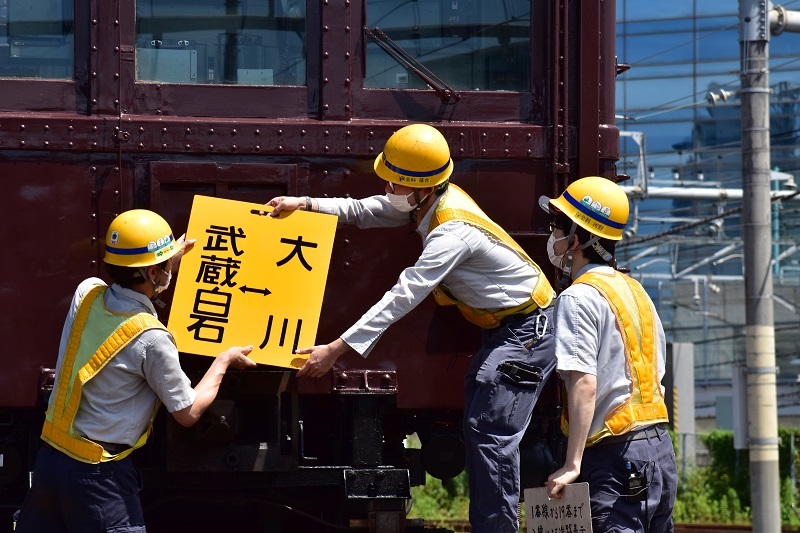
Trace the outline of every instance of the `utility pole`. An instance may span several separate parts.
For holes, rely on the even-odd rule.
[[[766,0],[739,0],[740,34],[740,75],[742,166],[743,239],[745,273],[746,333],[747,445],[749,450],[752,530],[758,533],[781,533],[779,477],[777,402],[773,283],[771,264],[772,256],[770,158],[769,44],[770,34],[778,35],[783,32],[800,32],[800,12],[787,10]],[[723,90],[719,95],[710,95],[710,104],[715,105],[718,99],[726,100],[731,93]],[[643,192],[633,189],[625,192],[656,197],[655,191],[649,192],[645,183]]]
[[[746,306],[746,376],[750,481],[753,531],[764,533],[781,533],[779,474],[775,341],[772,272],[770,265],[772,253],[770,186],[769,47],[769,18],[770,2],[763,0],[739,0],[740,29],[741,133],[742,144],[744,273]]]

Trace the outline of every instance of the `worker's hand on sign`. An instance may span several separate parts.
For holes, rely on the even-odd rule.
[[[573,469],[568,468],[564,466],[549,476],[545,484],[549,498],[561,498],[561,491],[565,485],[566,485],[577,479],[579,472]]]
[[[183,256],[191,251],[196,243],[196,239],[186,239],[186,235],[182,234],[176,241],[181,250],[172,258],[172,271],[176,273],[178,269]]]
[[[272,199],[265,204],[274,208],[271,212],[265,213],[274,218],[284,211],[289,212],[299,209],[303,209],[306,205],[306,199],[304,198],[284,196],[280,196]]]
[[[231,347],[219,355],[226,360],[228,368],[241,369],[251,368],[258,365],[251,359],[247,356],[252,352],[253,348],[252,344],[244,347]]]
[[[327,345],[319,345],[309,348],[299,349],[294,353],[301,354],[310,354],[308,359],[303,366],[297,373],[298,377],[306,376],[318,378],[323,376],[330,370],[341,355],[347,351],[348,346],[341,338]]]

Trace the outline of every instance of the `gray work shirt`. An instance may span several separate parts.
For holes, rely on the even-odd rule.
[[[593,435],[602,429],[607,415],[630,397],[632,384],[623,341],[615,316],[607,300],[597,289],[588,284],[581,283],[572,285],[560,294],[555,303],[555,331],[557,366],[558,372],[575,371],[596,376],[597,386],[594,414],[589,433]],[[662,323],[654,310],[654,317],[656,328],[656,348],[659,382],[664,378],[666,343]],[[587,272],[611,273],[613,268],[590,263],[578,272],[575,279]],[[654,309],[653,303],[649,305]]]
[[[196,396],[189,379],[180,367],[178,350],[171,335],[164,330],[156,329],[143,332],[126,346],[96,375],[83,388],[83,393],[74,424],[76,432],[92,440],[121,444],[133,445],[146,430],[158,399],[162,401],[170,413],[192,406]],[[105,291],[104,304],[111,312],[128,314],[146,312],[157,317],[153,304],[144,294],[114,284]],[[72,300],[62,333],[56,370],[56,378],[60,371],[70,333],[80,301],[93,287],[106,284],[99,278],[89,278],[79,285]],[[56,395],[55,389],[50,398],[51,403]]]
[[[455,297],[471,307],[495,311],[521,305],[530,299],[538,274],[537,270],[510,248],[476,227],[461,221],[446,221],[427,234],[430,222],[442,197],[439,197],[420,222],[417,232],[423,237],[423,251],[414,265],[403,270],[396,284],[351,327],[340,337],[354,350],[366,357],[387,328],[422,302],[439,283],[444,283]],[[394,209],[384,194],[359,200],[346,198],[318,198],[320,212],[337,215],[340,223],[353,224],[360,228],[397,227],[410,223],[408,214]]]

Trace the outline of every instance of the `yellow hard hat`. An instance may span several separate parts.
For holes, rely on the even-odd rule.
[[[389,182],[414,188],[424,188],[438,185],[448,179],[454,168],[447,142],[442,134],[436,129],[426,124],[413,124],[404,127],[393,134],[387,141],[382,152],[375,158],[374,169],[378,176]]]
[[[608,179],[594,176],[579,179],[569,185],[562,195],[554,199],[542,196],[539,201],[540,206],[547,212],[551,212],[550,207],[554,207],[578,225],[591,233],[600,237],[612,240],[621,240],[629,213],[629,204],[627,196],[620,186]]]
[[[180,246],[176,243],[170,227],[166,221],[159,215],[151,211],[142,209],[134,209],[118,215],[112,222],[109,227],[106,238],[106,252],[103,260],[109,264],[128,267],[141,267],[159,264],[167,260],[173,256],[180,250]]]

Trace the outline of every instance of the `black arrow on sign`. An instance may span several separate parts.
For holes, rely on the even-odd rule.
[[[271,290],[270,292],[267,288],[262,289],[258,289],[252,288],[245,286],[240,287],[240,289],[242,293],[249,292],[259,293],[265,296],[271,294]]]

